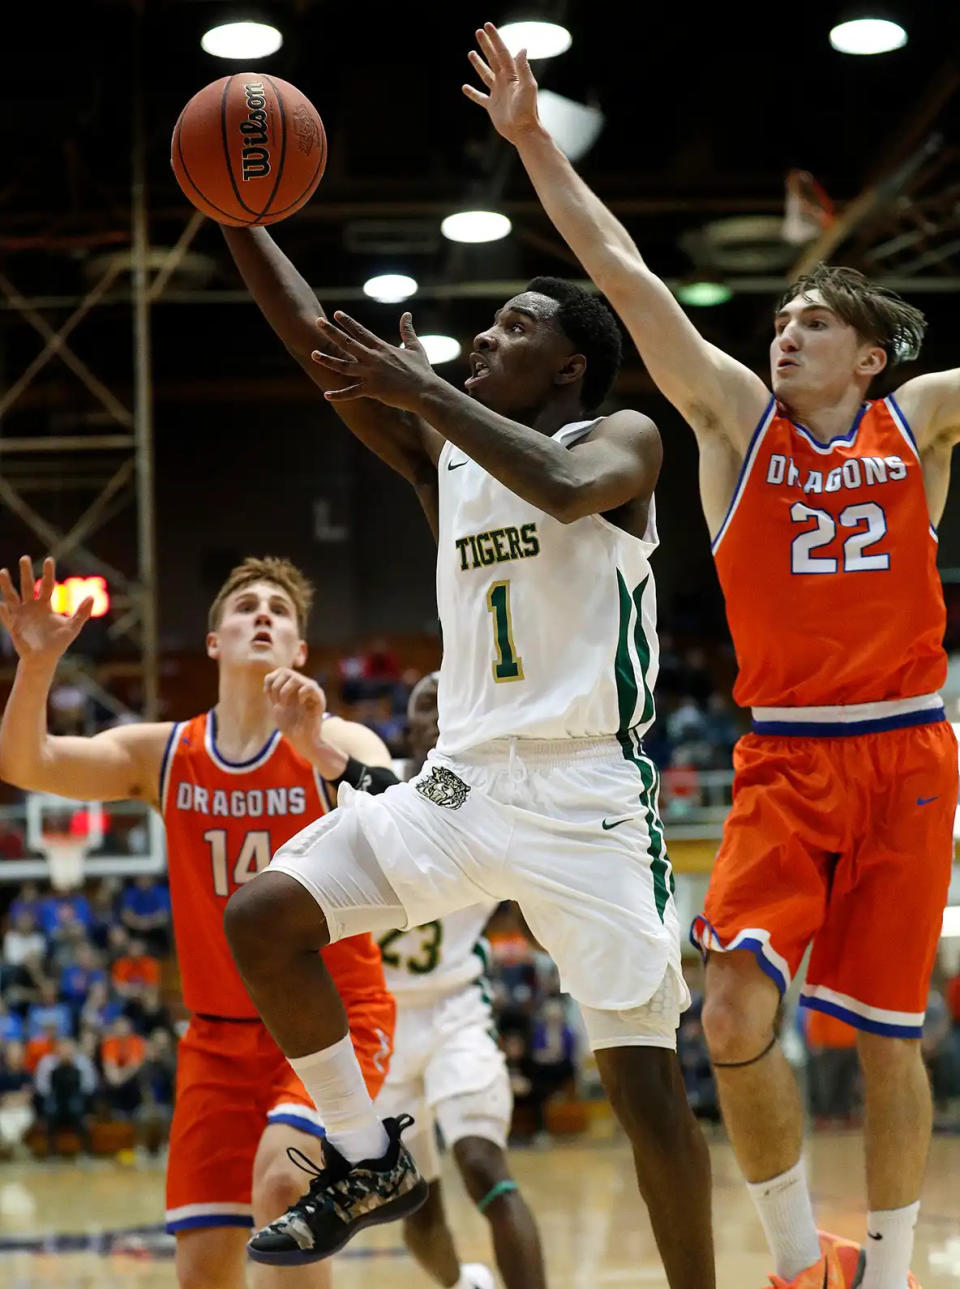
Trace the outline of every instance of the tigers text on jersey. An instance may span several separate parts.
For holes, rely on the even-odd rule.
[[[848,434],[823,445],[790,419],[772,398],[752,438],[728,513],[712,544],[739,666],[734,696],[739,704],[756,708],[825,707],[909,699],[936,693],[946,678],[944,597],[936,567],[937,538],[930,521],[919,455],[913,435],[893,397],[865,404]]]
[[[439,754],[456,755],[497,738],[571,739],[643,732],[654,720],[653,688],[658,668],[655,586],[649,560],[657,544],[653,498],[645,539],[637,539],[596,514],[565,525],[523,500],[448,442],[439,458],[439,530],[437,592],[444,648],[439,687]],[[565,447],[579,440],[597,423],[593,420],[568,424],[551,437]]]
[[[223,911],[230,894],[268,865],[275,850],[329,808],[325,787],[315,768],[297,754],[277,730],[254,758],[239,764],[226,761],[216,748],[216,719],[212,711],[173,726],[161,768],[161,809],[166,829],[168,865],[175,933],[184,1000],[190,1010],[214,1016],[245,1018],[257,1015],[235,966],[223,929]]]
[[[410,1005],[418,1006],[458,992],[484,974],[487,968],[486,942],[482,940],[482,932],[496,906],[496,901],[471,906],[407,931],[391,931],[381,938],[379,944],[387,987],[397,1000],[398,1006]]]

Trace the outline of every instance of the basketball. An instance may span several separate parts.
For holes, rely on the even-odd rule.
[[[323,175],[327,154],[326,134],[320,116],[310,101],[290,83],[261,72],[239,72],[207,85],[189,100],[175,125],[171,145],[171,162],[177,182],[188,200],[200,211],[219,223],[234,226],[269,225],[290,216],[307,202]]]

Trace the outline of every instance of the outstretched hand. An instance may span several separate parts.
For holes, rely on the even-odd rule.
[[[401,348],[389,345],[341,310],[334,313],[337,325],[325,318],[318,319],[318,327],[322,335],[341,356],[316,350],[310,355],[315,363],[343,376],[345,383],[340,389],[325,391],[325,398],[333,403],[367,396],[403,410],[415,410],[417,401],[426,381],[432,377],[432,371],[424,349],[414,331],[411,314],[405,311],[400,320]]]
[[[475,34],[483,56],[475,50],[468,52],[469,61],[489,92],[485,94],[467,83],[462,86],[464,94],[473,102],[485,108],[496,131],[514,145],[524,135],[541,127],[537,107],[537,83],[530,68],[525,49],[513,57],[495,25],[488,22]]]
[[[71,617],[54,612],[52,598],[56,582],[54,559],[49,557],[44,560],[40,585],[36,590],[31,558],[25,555],[19,560],[20,588],[18,593],[9,570],[0,568],[0,620],[9,632],[18,656],[25,662],[55,664],[77,636],[91,615],[94,604],[93,596],[85,598]]]

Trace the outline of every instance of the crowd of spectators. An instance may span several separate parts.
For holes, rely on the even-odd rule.
[[[171,947],[170,901],[166,884],[142,875],[124,883],[104,878],[89,891],[51,891],[28,881],[19,888],[7,910],[0,959],[0,1150],[11,1151],[30,1133],[41,1135],[48,1149],[55,1149],[65,1131],[87,1143],[91,1124],[98,1119],[122,1119],[164,1124],[172,1112],[176,1051],[175,1028],[162,994],[162,965]]]

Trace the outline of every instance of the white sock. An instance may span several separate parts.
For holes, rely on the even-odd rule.
[[[329,1047],[303,1057],[290,1059],[289,1063],[312,1098],[325,1128],[327,1139],[350,1163],[382,1157],[388,1148],[389,1139],[367,1091],[349,1034]]]
[[[788,1281],[795,1279],[801,1272],[816,1263],[822,1255],[807,1184],[804,1162],[801,1158],[795,1166],[778,1176],[760,1183],[747,1183],[747,1188],[755,1205],[772,1255],[775,1261],[777,1275]]]
[[[913,1252],[914,1236],[920,1205],[915,1203],[898,1209],[867,1213],[866,1264],[863,1281],[863,1289],[906,1289],[909,1266]]]
[[[467,1276],[469,1275],[461,1263],[459,1278],[451,1289],[475,1289],[474,1282]]]

